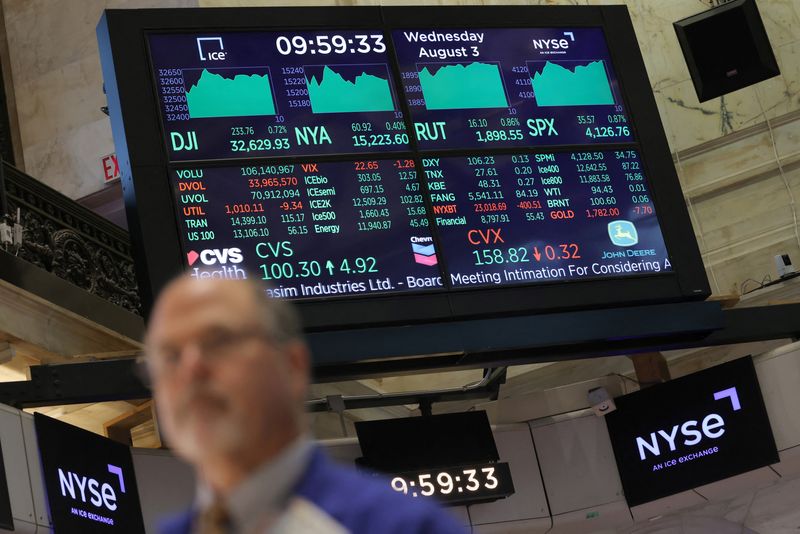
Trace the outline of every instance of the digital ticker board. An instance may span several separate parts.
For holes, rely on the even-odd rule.
[[[272,284],[271,295],[292,298],[310,298],[457,287],[521,284],[548,281],[658,273],[672,270],[636,150],[612,150],[422,158],[427,193],[423,193],[413,159],[384,159],[175,169],[171,174],[187,264],[194,277],[244,278],[255,273]],[[425,196],[432,202],[432,218],[440,236],[441,248],[438,252],[430,228]],[[447,267],[444,277],[439,264],[440,256]]]
[[[425,174],[433,203],[433,212],[441,243],[441,253],[450,272],[450,282],[455,287],[504,285],[597,277],[660,273],[672,269],[637,153],[634,149],[551,153],[538,153],[424,158]]]
[[[577,308],[696,299],[709,294],[707,280],[627,9],[620,6],[417,6],[361,7],[107,10],[97,30],[115,140],[129,155],[121,159],[133,242],[138,249],[137,274],[146,305],[171,277],[184,270],[199,278],[258,278],[270,283],[272,296],[297,300],[309,328],[416,322]]]
[[[400,68],[403,86],[420,148],[427,149],[559,145],[577,145],[631,141],[633,135],[603,33],[600,28],[453,29],[438,30],[418,29],[395,30],[392,35]]]
[[[173,170],[171,174],[173,190],[179,209],[179,220],[189,273],[198,278],[245,278],[247,273],[259,276],[272,284],[271,295],[292,298],[311,298],[418,290],[442,286],[428,281],[440,278],[435,250],[413,160],[377,160],[307,162]]]
[[[279,32],[227,32],[208,34],[153,34],[149,36],[149,45],[160,102],[169,158],[175,161],[213,159],[265,157],[291,154],[319,154],[407,150],[409,141],[390,70],[383,32],[360,30],[354,31]]]

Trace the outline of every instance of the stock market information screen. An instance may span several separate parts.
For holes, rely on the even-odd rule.
[[[424,172],[433,203],[433,214],[441,241],[441,256],[446,263],[452,287],[493,286],[600,277],[652,274],[672,270],[638,154],[635,150],[606,150],[423,158]]]
[[[193,33],[149,35],[150,52],[160,104],[168,157],[174,161],[264,157],[287,155],[332,154],[407,150],[409,139],[398,105],[398,95],[390,72],[383,33],[379,31],[343,31],[229,32],[198,35]]]
[[[245,31],[148,33],[148,42],[170,168],[169,175],[185,266],[196,277],[244,278],[253,275],[270,282],[273,297],[307,299],[489,287],[661,274],[673,270],[656,214],[651,190],[601,27],[562,28]]]
[[[414,123],[415,132],[421,149],[515,147],[549,145],[577,145],[631,141],[633,137],[619,86],[602,30],[598,28],[570,28],[488,29],[405,29],[392,32],[406,100]]]
[[[413,160],[403,159],[371,159],[354,161],[259,164],[225,167],[181,168],[171,171],[171,183],[178,209],[178,218],[189,273],[198,278],[246,278],[248,274],[270,281],[272,296],[292,298],[309,298],[426,290],[442,286],[437,257]]]

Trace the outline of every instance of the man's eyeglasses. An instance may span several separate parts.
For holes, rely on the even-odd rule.
[[[270,343],[271,339],[261,328],[251,328],[246,330],[234,331],[223,329],[218,329],[210,331],[197,340],[179,345],[171,345],[167,344],[151,348],[138,362],[140,378],[147,379],[148,385],[154,378],[168,378],[174,375],[181,364],[187,349],[193,349],[197,351],[200,358],[209,363],[216,363],[234,356],[241,344],[252,339],[262,339]]]

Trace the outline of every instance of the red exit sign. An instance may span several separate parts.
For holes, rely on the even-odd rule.
[[[108,183],[120,179],[120,171],[116,154],[110,154],[101,158],[101,161],[103,169],[104,183]]]

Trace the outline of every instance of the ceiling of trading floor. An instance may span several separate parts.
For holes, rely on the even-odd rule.
[[[129,356],[140,351],[140,344],[67,312],[39,299],[27,298],[16,288],[0,283],[0,308],[7,319],[0,326],[0,381],[26,380],[29,366],[44,363],[60,363]],[[502,400],[523,398],[570,385],[610,376],[622,377],[626,385],[625,391],[635,388],[635,372],[631,360],[623,356],[615,356],[514,366],[509,368],[506,381],[501,387],[499,396]],[[45,407],[36,410],[100,434],[108,434],[109,428],[130,430],[138,446],[159,446],[150,403],[140,400]],[[462,370],[449,372],[377,378],[313,385],[311,399],[324,399],[330,396],[344,397],[455,389],[479,382],[483,376],[483,370]],[[672,376],[677,377],[744,355],[761,353],[786,343],[791,340],[773,341],[665,352]],[[346,411],[342,414],[318,413],[310,415],[313,430],[320,439],[353,435],[353,421],[407,416],[419,413],[418,405],[400,405]],[[800,302],[800,277],[731,300],[736,307],[795,302]],[[489,398],[434,404],[434,412],[464,410],[487,404]],[[491,415],[502,421],[503,415],[498,407]],[[579,409],[574,400],[565,409]],[[541,417],[551,414],[535,412]]]
[[[27,379],[29,366],[45,363],[61,363],[130,356],[141,351],[140,343],[110,331],[0,281],[0,381],[15,381]],[[599,380],[623,393],[637,388],[635,372],[630,357],[621,356],[520,365],[508,368],[506,381],[501,387],[498,402],[485,398],[442,403],[433,406],[434,412],[486,409],[492,421],[500,423],[537,418],[587,408],[586,391]],[[755,532],[759,533],[796,532],[800,525],[800,510],[797,506],[800,481],[782,478],[768,487],[742,489],[730,500],[709,503],[669,516],[655,518],[618,531],[629,533],[646,533]],[[152,405],[148,399],[44,407],[32,409],[102,435],[131,440],[136,447],[161,447]],[[389,395],[396,393],[457,389],[481,381],[483,370],[461,370],[449,372],[389,377],[312,385],[311,398]],[[664,352],[672,376],[677,377],[748,354],[758,354],[788,343],[792,340],[762,342]],[[318,439],[354,436],[353,423],[359,420],[401,417],[420,413],[418,405],[398,405],[346,411],[342,414],[329,412],[310,414],[310,423]],[[800,302],[800,277],[725,302],[736,307]]]

